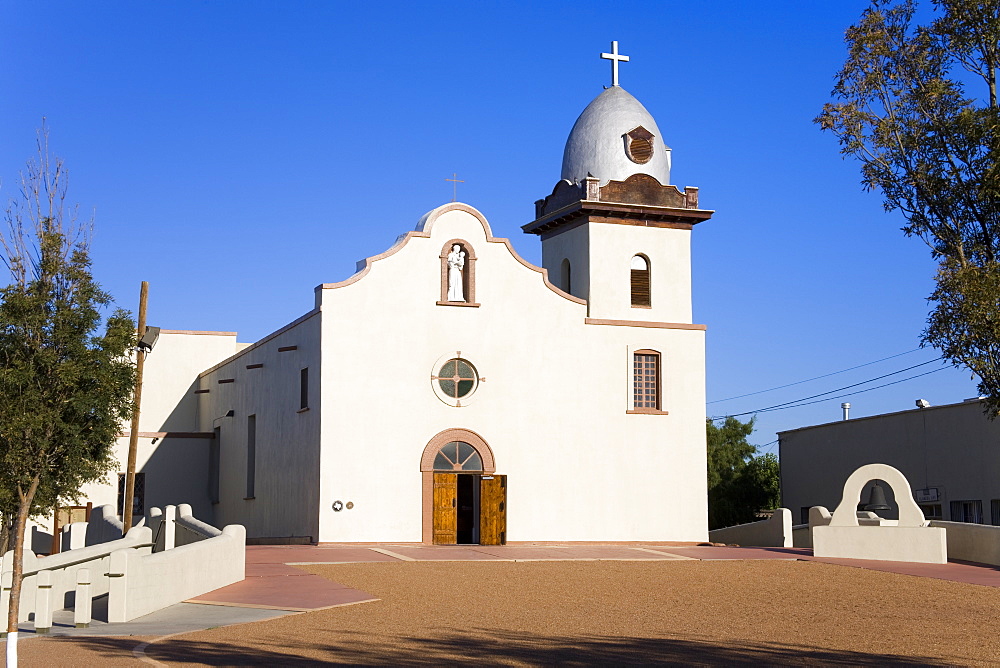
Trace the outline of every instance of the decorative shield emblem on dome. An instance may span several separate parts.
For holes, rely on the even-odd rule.
[[[638,164],[644,164],[650,161],[653,155],[654,147],[653,141],[654,135],[643,127],[639,126],[624,135],[623,136],[626,154],[630,160]]]

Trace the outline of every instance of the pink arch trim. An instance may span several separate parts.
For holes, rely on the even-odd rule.
[[[496,469],[494,456],[490,447],[484,439],[474,431],[458,428],[452,428],[440,432],[431,439],[425,447],[420,460],[420,472],[433,472],[433,462],[439,450],[446,444],[453,441],[462,441],[470,444],[476,449],[482,460],[484,473],[494,473]]]

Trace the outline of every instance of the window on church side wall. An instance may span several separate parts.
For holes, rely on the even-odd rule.
[[[564,258],[562,261],[560,268],[560,288],[564,291],[571,294],[571,265],[569,260]]]
[[[651,307],[650,271],[649,260],[640,253],[632,257],[630,265],[631,289],[631,307]]]
[[[309,406],[309,395],[308,368],[302,368],[300,371],[300,410],[306,410]]]
[[[247,419],[247,440],[246,463],[246,490],[245,499],[253,499],[255,495],[256,453],[256,415],[250,415]]]
[[[441,296],[437,304],[442,305],[450,305],[479,306],[475,301],[475,266],[476,256],[468,242],[460,239],[453,239],[445,244],[440,254],[441,270]]]
[[[444,444],[436,455],[433,464],[433,471],[483,471],[482,458],[473,446],[468,443],[460,441],[455,441]]]
[[[653,351],[636,351],[633,356],[633,400],[634,410],[641,412],[645,411],[654,412],[659,411],[661,407],[660,398],[660,355]]]

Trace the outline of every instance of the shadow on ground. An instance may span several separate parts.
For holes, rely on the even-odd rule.
[[[429,638],[371,636],[356,633],[332,632],[327,638],[293,645],[262,644],[258,647],[243,647],[182,639],[170,639],[146,647],[148,657],[167,663],[196,663],[214,666],[305,666],[323,663],[342,665],[383,665],[426,666],[453,663],[590,666],[595,665],[650,665],[663,664],[747,666],[772,665],[878,666],[943,666],[965,661],[960,656],[947,661],[927,657],[875,654],[776,644],[742,644],[726,647],[703,639],[666,638],[662,639],[523,635],[482,630],[472,630]],[[62,641],[76,643],[83,649],[109,657],[122,655],[122,638],[79,638]]]

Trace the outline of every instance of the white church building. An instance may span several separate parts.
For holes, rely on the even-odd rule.
[[[354,276],[316,287],[313,309],[254,344],[237,343],[236,333],[164,330],[146,361],[134,509],[188,502],[197,516],[217,525],[243,524],[251,541],[497,543],[511,541],[703,541],[707,539],[705,412],[705,326],[692,323],[690,239],[693,227],[713,214],[699,207],[697,189],[670,186],[670,151],[652,115],[618,84],[616,79],[581,113],[566,142],[561,177],[523,230],[541,239],[542,268],[522,260],[508,240],[494,236],[486,216],[458,201],[431,210],[383,253],[363,260]],[[122,500],[113,483],[85,488],[85,499],[99,505]],[[118,460],[127,461],[128,434],[119,440]]]

